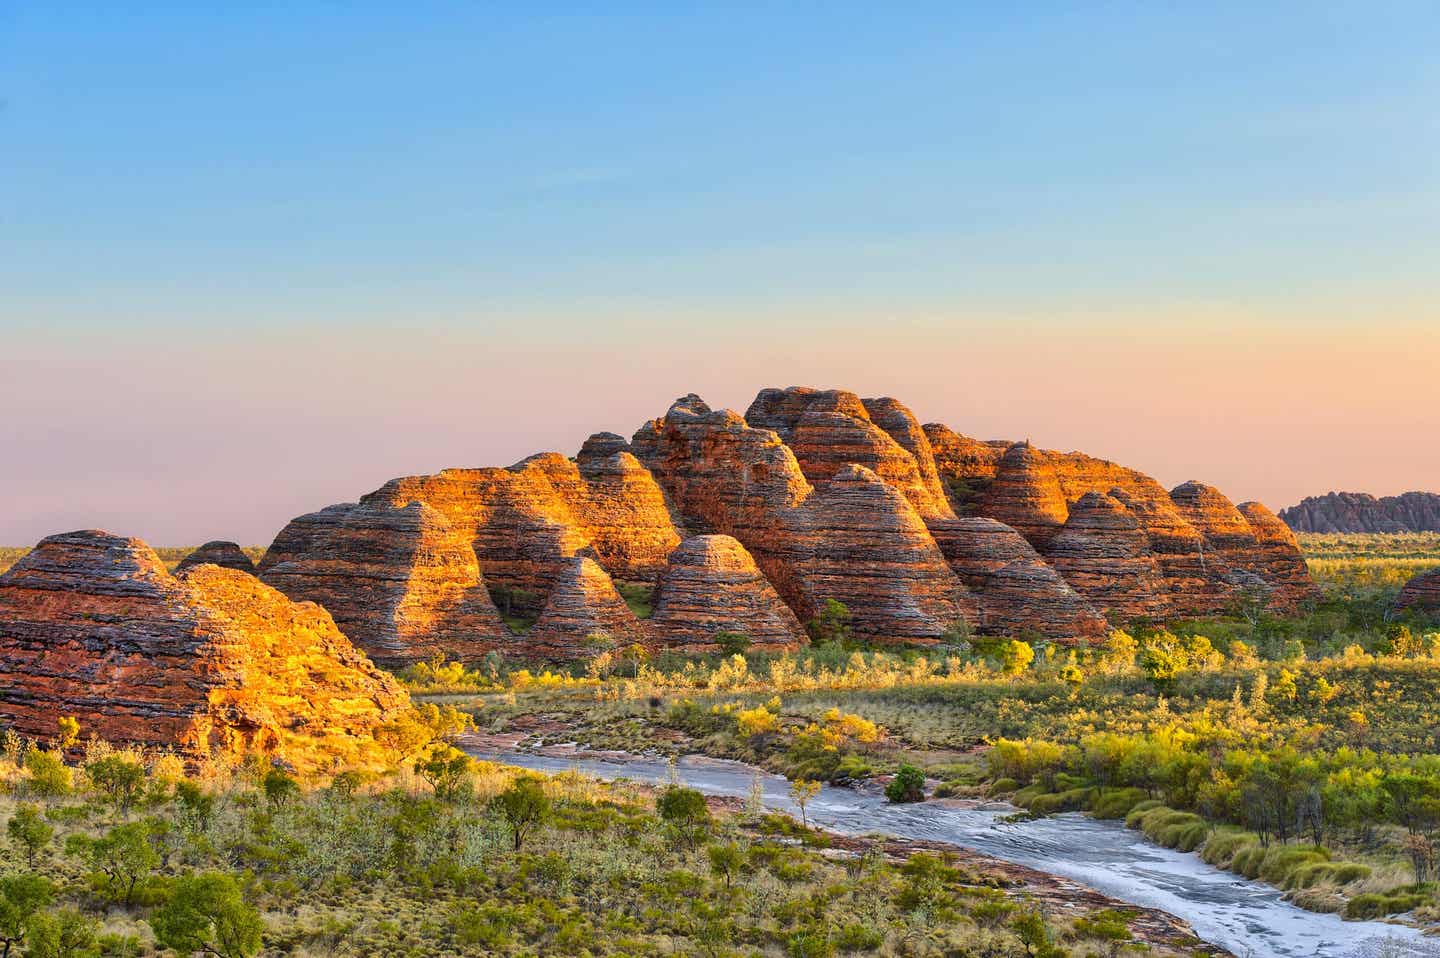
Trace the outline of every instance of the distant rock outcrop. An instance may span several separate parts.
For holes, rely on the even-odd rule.
[[[536,455],[508,468],[460,469],[393,480],[353,505],[336,506],[297,519],[283,530],[259,566],[262,578],[294,597],[321,601],[359,644],[388,663],[413,661],[439,651],[469,659],[495,648],[516,655],[587,655],[586,637],[596,632],[636,634],[657,647],[703,645],[716,630],[746,632],[756,643],[782,645],[802,640],[799,627],[833,599],[847,605],[855,633],[877,641],[933,642],[955,634],[962,623],[990,632],[1034,633],[1061,641],[1101,635],[1113,620],[1211,614],[1257,596],[1275,610],[1289,610],[1316,594],[1295,541],[1263,506],[1237,507],[1211,487],[1189,482],[1171,492],[1143,473],[1077,452],[1059,453],[1023,443],[972,440],[938,423],[924,426],[894,398],[862,399],[852,392],[794,387],[762,390],[743,417],[686,395],[626,441],[612,432],[593,435],[573,460],[554,453]],[[633,621],[614,584],[660,580],[654,618]],[[514,620],[539,617],[530,630],[506,628],[494,610],[493,596]],[[727,536],[728,547],[695,538]]]
[[[59,716],[76,716],[84,730],[104,738],[232,756],[253,753],[272,756],[304,770],[327,770],[377,763],[381,752],[373,733],[408,710],[408,695],[394,679],[380,671],[339,632],[329,614],[314,604],[292,602],[251,575],[205,563],[173,576],[146,543],[94,530],[49,537],[0,578],[0,718],[24,735],[53,736]]]
[[[197,565],[209,564],[244,572],[252,575],[256,573],[256,566],[237,544],[233,542],[217,540],[205,543],[183,558],[176,566],[175,572],[179,573]]]
[[[1293,531],[1311,533],[1377,533],[1440,532],[1440,493],[1414,492],[1380,498],[1365,493],[1331,492],[1326,495],[1306,498],[1298,504],[1281,511],[1279,516]]]
[[[717,632],[743,633],[755,648],[790,648],[804,644],[806,636],[795,614],[786,606],[739,540],[726,535],[705,535],[688,538],[670,555],[668,569],[660,581],[649,626],[665,645],[696,651],[714,650]]]

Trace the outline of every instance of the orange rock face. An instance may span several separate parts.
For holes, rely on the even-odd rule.
[[[1275,609],[1287,610],[1316,595],[1295,540],[1282,535],[1258,508],[1253,525],[1223,495],[1199,484],[1185,484],[1173,496],[1148,475],[1080,453],[1057,453],[1018,443],[1000,451],[1001,443],[974,441],[936,423],[924,426],[939,472],[959,513],[997,518],[1022,532],[1066,578],[1082,577],[1072,585],[1099,608],[1127,618],[1218,613],[1226,608],[1247,585],[1269,589]],[[1103,576],[1089,576],[1075,565],[1086,550],[1074,525],[1055,555],[1055,542],[1066,528],[1076,504],[1090,494],[1111,498],[1128,512],[1147,539],[1156,570],[1134,588],[1102,587]],[[1129,550],[1145,565],[1137,537],[1130,536]]]
[[[801,620],[809,619],[828,598],[849,606],[855,631],[882,640],[923,640],[939,638],[964,615],[965,592],[907,497],[869,468],[853,464],[840,466],[816,486],[807,478],[797,457],[773,430],[754,427],[733,412],[712,410],[693,394],[676,401],[665,417],[640,428],[631,447],[660,481],[691,528],[734,536],[750,551],[758,565]],[[782,395],[758,404],[778,418],[805,397]],[[838,395],[834,400],[852,412],[865,408]],[[897,451],[905,451],[870,424]],[[812,463],[818,474],[827,469]]]
[[[1276,592],[1279,605],[1289,607],[1320,596],[1320,591],[1311,578],[1297,540],[1290,528],[1265,506],[1257,502],[1244,502],[1237,507],[1249,526],[1256,542],[1257,554],[1250,565]]]
[[[381,752],[372,734],[409,709],[406,691],[345,639],[324,609],[308,603],[296,604],[246,573],[203,564],[174,577],[144,542],[92,531],[49,537],[0,579],[0,717],[24,735],[53,736],[59,716],[75,715],[84,729],[103,738],[232,755],[257,753],[274,756],[305,770],[326,771],[375,763]]]
[[[670,561],[684,534],[731,536],[755,565],[725,572],[715,587],[724,592],[730,579],[769,586],[798,622],[808,621],[830,598],[849,606],[856,633],[882,641],[929,641],[945,637],[962,618],[989,631],[1032,631],[1061,640],[1098,634],[1107,618],[1160,617],[1220,612],[1249,589],[1263,590],[1275,608],[1289,608],[1315,594],[1294,539],[1262,506],[1236,507],[1209,487],[1189,483],[1171,493],[1140,472],[1082,454],[1045,451],[1026,443],[980,442],[933,423],[922,427],[906,407],[890,398],[864,399],[845,391],[795,387],[760,391],[744,417],[686,395],[627,441],[609,432],[591,436],[574,460],[548,452],[507,468],[461,469],[394,480],[354,505],[335,506],[297,519],[283,530],[260,565],[261,576],[292,596],[322,601],[359,643],[389,663],[412,661],[439,650],[468,659],[495,647],[517,654],[578,655],[587,631],[640,630],[655,644],[692,644],[726,614],[721,596],[707,607],[695,593],[715,556],[705,555],[684,589],[672,588],[668,620],[630,624],[610,599],[614,579],[649,582],[692,573]],[[486,597],[502,595],[507,610],[543,614],[546,629],[515,636],[501,625]],[[796,633],[770,615],[752,639],[783,644]]]
[[[523,655],[542,648],[537,638],[512,635],[498,616],[489,589],[504,590],[513,607],[538,613],[577,559],[585,556],[620,578],[654,581],[665,567],[668,554],[680,541],[663,492],[647,469],[612,436],[591,438],[575,462],[555,453],[539,454],[509,468],[461,469],[393,480],[354,506],[336,507],[292,521],[261,562],[262,578],[293,597],[322,602],[355,640],[386,665],[403,665],[439,652],[468,662],[496,649]],[[558,639],[544,648],[563,649],[566,643]]]
[[[649,632],[617,592],[611,578],[597,562],[587,557],[576,557],[569,560],[552,588],[543,610],[525,640],[526,649],[531,654],[554,658],[578,658],[592,655],[607,645],[650,644]]]
[[[843,467],[853,464],[866,467],[905,496],[923,519],[954,517],[942,487],[926,436],[909,410],[892,398],[862,400],[846,391],[791,387],[785,390],[769,389],[761,391],[745,414],[746,423],[756,428],[773,430],[793,451],[807,479],[819,485],[831,480]]]
[[[1162,614],[1168,605],[1163,574],[1150,546],[1150,539],[1132,513],[1114,497],[1090,491],[1081,497],[1070,509],[1066,523],[1050,543],[1047,555],[1052,566],[1075,591],[1097,608],[1122,609],[1131,615],[1156,616]]]
[[[668,647],[677,647],[695,651],[715,650],[715,634],[725,631],[746,635],[754,647],[791,648],[804,644],[807,639],[799,621],[760,571],[748,551],[733,536],[707,535],[688,538],[670,555],[668,568],[658,587],[653,614],[647,623],[659,642]]]
[[[281,562],[268,563],[262,581],[298,601],[314,601],[328,610],[345,634],[381,664],[398,667],[438,654],[469,661],[508,644],[509,634],[491,600],[469,541],[438,511],[417,500],[399,508],[377,501],[367,501],[346,510],[342,520],[311,540],[307,550]]]
[[[982,631],[1012,634],[1030,631],[1045,637],[1063,641],[1103,636],[1108,628],[1108,621],[1069,586],[1055,569],[1037,558],[1016,560],[991,574],[979,596],[980,615],[978,626]]]
[[[243,572],[254,575],[256,571],[255,565],[236,543],[225,541],[212,541],[204,544],[186,556],[177,564],[175,572],[179,573],[197,565],[210,564]]]
[[[1044,456],[1028,443],[1018,443],[1008,449],[997,464],[995,476],[984,497],[981,509],[982,515],[999,520],[1016,529],[1042,551],[1059,532],[1068,518],[1068,503],[1054,470]]]

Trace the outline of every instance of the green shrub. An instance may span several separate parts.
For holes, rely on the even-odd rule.
[[[1062,811],[1076,811],[1085,809],[1089,804],[1093,789],[1087,788],[1073,788],[1062,792],[1036,796],[1027,806],[1035,815],[1047,815]]]
[[[1311,845],[1272,847],[1266,856],[1260,870],[1260,877],[1265,881],[1283,888],[1292,887],[1288,884],[1294,873],[1304,866],[1329,861],[1329,852],[1323,848]]]
[[[919,769],[911,765],[902,763],[895,776],[885,789],[885,796],[891,803],[907,803],[923,801],[925,776]]]
[[[1012,778],[999,778],[992,782],[989,787],[987,794],[993,797],[1001,795],[1011,794],[1017,791],[1020,787],[1018,782]]]
[[[1200,852],[1203,861],[1220,868],[1232,868],[1232,862],[1240,852],[1250,848],[1259,848],[1259,838],[1254,833],[1230,827],[1221,827],[1214,830]]]
[[[1426,893],[1404,889],[1397,889],[1383,893],[1368,893],[1359,895],[1351,899],[1345,908],[1345,917],[1354,920],[1376,919],[1413,910],[1429,901],[1430,896]]]
[[[1141,788],[1110,789],[1104,792],[1096,792],[1091,805],[1091,810],[1096,818],[1107,819],[1123,819],[1141,803],[1147,801],[1147,793]]]
[[[1134,805],[1125,817],[1126,828],[1139,829],[1141,820],[1145,814],[1154,809],[1163,807],[1163,803],[1155,800],[1145,800]]]

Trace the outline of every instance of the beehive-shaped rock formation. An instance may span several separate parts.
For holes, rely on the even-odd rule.
[[[254,575],[256,571],[255,565],[237,544],[233,542],[216,540],[206,543],[187,555],[177,564],[175,572],[179,573],[197,565],[210,564]]]
[[[653,615],[647,622],[658,641],[666,646],[704,652],[715,648],[715,635],[720,632],[743,633],[754,647],[789,648],[805,643],[805,633],[793,612],[786,606],[739,540],[725,535],[705,535],[688,538],[670,555],[668,568],[658,587]]]
[[[578,658],[593,654],[612,645],[649,644],[649,632],[618,593],[611,578],[597,562],[587,557],[576,557],[569,560],[554,585],[539,618],[524,639],[528,654],[557,658]]]
[[[336,506],[297,519],[282,531],[260,565],[261,575],[290,594],[324,601],[343,625],[386,661],[413,661],[439,646],[471,655],[496,646],[516,654],[582,655],[575,638],[596,620],[586,609],[614,609],[599,581],[656,582],[684,536],[733,536],[799,623],[807,621],[832,598],[848,606],[856,634],[882,641],[927,642],[943,638],[963,619],[990,632],[1028,630],[1061,640],[1098,634],[1107,619],[1211,614],[1258,593],[1283,612],[1315,595],[1296,543],[1262,506],[1236,507],[1210,487],[1190,482],[1171,492],[1138,471],[1076,452],[1053,452],[1025,443],[974,440],[935,422],[922,427],[906,407],[892,398],[862,399],[852,392],[795,387],[762,390],[743,417],[688,394],[626,441],[611,432],[592,435],[574,460],[548,452],[507,468],[457,469],[394,480],[353,505]],[[546,615],[546,629],[517,636],[499,627],[483,597],[487,590],[509,611]],[[352,540],[408,538],[423,544],[368,556]],[[697,608],[694,628],[676,618],[676,643],[691,644],[707,613]],[[435,514],[400,522],[397,515],[418,503]],[[660,622],[641,626],[655,644],[668,644]]]
[[[323,608],[293,602],[247,573],[202,564],[174,577],[146,544],[95,530],[49,537],[0,578],[0,719],[26,735],[53,736],[59,716],[76,716],[83,730],[109,740],[180,747],[203,753],[270,755],[304,770],[328,771],[380,762],[382,753],[373,733],[408,710],[406,691],[348,642]]]
[[[1440,568],[1416,575],[1403,587],[1395,603],[1397,609],[1416,609],[1431,615],[1440,616]]]
[[[1049,561],[1071,587],[1095,607],[1110,609],[1124,609],[1128,615],[1153,616],[1162,614],[1167,606],[1163,576],[1150,546],[1149,538],[1132,513],[1113,496],[1090,492],[1081,497],[1070,510],[1066,523],[1051,542],[1047,554]]]
[[[795,455],[773,430],[756,428],[731,411],[714,411],[693,394],[676,401],[665,417],[640,428],[631,447],[665,487],[672,502],[693,529],[731,535],[745,545],[782,597],[803,621],[814,615],[828,598],[849,606],[855,631],[882,640],[934,640],[963,618],[965,592],[906,496],[869,468],[853,464],[840,466],[817,487],[808,480]]]

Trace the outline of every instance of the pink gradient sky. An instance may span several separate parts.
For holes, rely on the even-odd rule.
[[[1142,469],[1169,485],[1193,478],[1216,484],[1237,501],[1256,497],[1276,508],[1333,488],[1393,493],[1415,488],[1440,489],[1440,445],[1433,440],[1440,399],[1440,321],[1261,323],[1219,309],[1158,325],[1135,316],[982,322],[928,315],[742,321],[676,316],[597,320],[586,334],[538,316],[502,327],[378,325],[337,330],[154,328],[137,333],[18,331],[0,362],[1,442],[6,453],[0,476],[0,542],[25,545],[53,532],[97,526],[169,546],[222,538],[263,545],[293,515],[361,495],[394,476],[454,466],[505,465],[538,451],[572,452],[594,430],[628,434],[686,391],[742,412],[759,387],[809,384],[901,398],[924,421],[939,420],[978,438],[1029,438],[1045,447],[1082,450]]]

